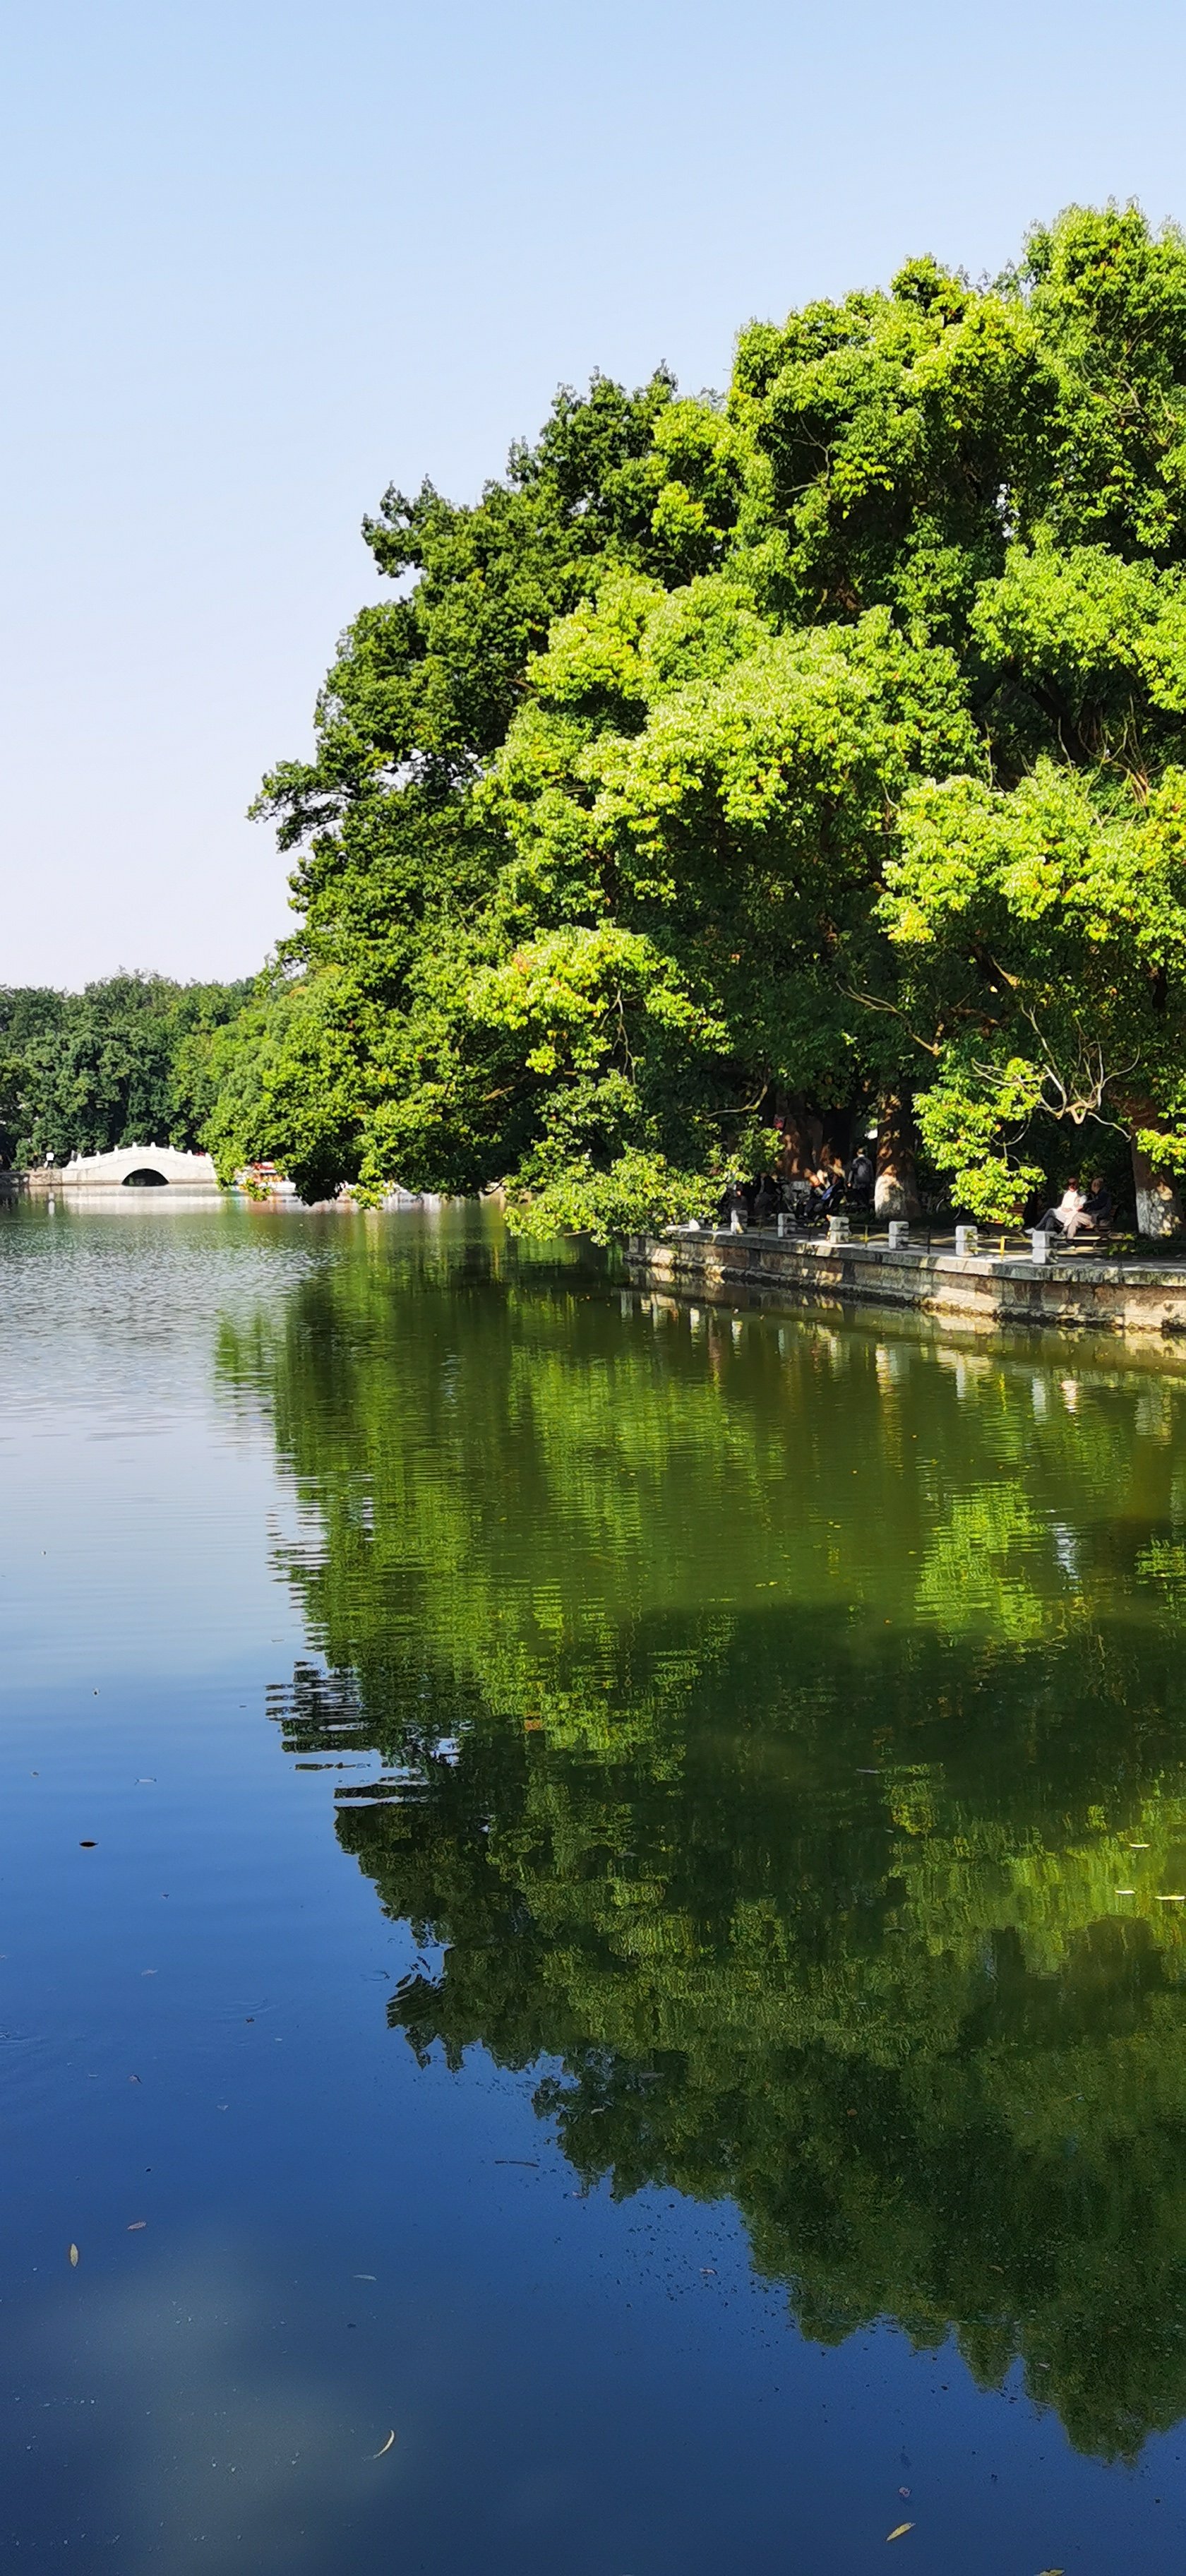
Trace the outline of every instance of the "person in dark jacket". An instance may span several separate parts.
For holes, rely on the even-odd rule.
[[[727,1185],[716,1210],[716,1225],[718,1229],[727,1228],[734,1231],[743,1230],[749,1221],[749,1209],[745,1190],[739,1182],[734,1180]]]
[[[1101,1176],[1097,1175],[1090,1180],[1084,1202],[1080,1221],[1082,1226],[1100,1233],[1106,1232],[1111,1224],[1114,1213],[1114,1202],[1112,1194]]]

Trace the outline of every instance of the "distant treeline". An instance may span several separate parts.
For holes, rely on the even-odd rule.
[[[0,987],[0,1165],[12,1167],[148,1141],[195,1149],[218,1089],[213,1059],[214,1035],[239,1012],[252,988],[250,982],[180,984],[159,975],[121,972],[73,994],[43,987]]]

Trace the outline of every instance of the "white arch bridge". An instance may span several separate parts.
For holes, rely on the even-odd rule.
[[[37,1173],[39,1183],[67,1189],[158,1188],[165,1185],[204,1192],[216,1192],[219,1186],[213,1162],[207,1154],[189,1153],[167,1146],[134,1144],[108,1153],[73,1157],[64,1165]]]

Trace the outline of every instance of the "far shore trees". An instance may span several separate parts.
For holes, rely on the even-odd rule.
[[[504,1185],[514,1221],[534,1231],[614,1231],[708,1212],[728,1174],[770,1161],[797,1123],[850,1111],[878,1129],[878,1205],[911,1211],[918,1148],[971,1212],[1015,1218],[1052,1169],[1129,1147],[1142,1231],[1175,1229],[1186,1134],[1186,241],[1117,208],[1070,211],[1031,234],[1016,270],[978,287],[919,258],[892,282],[740,333],[729,396],[681,399],[663,371],[632,396],[604,380],[559,398],[541,435],[470,508],[390,493],[366,534],[378,565],[410,588],[355,620],[321,694],[315,759],[276,770],[260,800],[295,851],[297,927],[235,1028],[214,1041],[217,1102],[206,1134],[223,1170],[268,1155],[309,1194]]]
[[[103,1152],[126,1144],[157,1142],[192,1150],[214,1103],[216,1085],[211,1052],[214,1031],[235,1017],[249,997],[251,983],[181,985],[163,976],[121,972],[73,994],[49,988],[0,986],[0,1165],[68,1159],[72,1153]]]

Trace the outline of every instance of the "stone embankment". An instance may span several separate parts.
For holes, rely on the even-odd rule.
[[[1186,1259],[1129,1257],[1062,1248],[1042,1258],[1042,1248],[993,1250],[970,1229],[961,1229],[959,1241],[930,1241],[921,1233],[912,1241],[781,1238],[772,1231],[753,1229],[741,1232],[679,1230],[660,1237],[631,1236],[626,1249],[627,1267],[655,1284],[696,1296],[728,1298],[743,1289],[773,1303],[808,1304],[817,1308],[888,1307],[930,1315],[972,1331],[1011,1327],[1121,1335],[1135,1339],[1186,1335]]]

